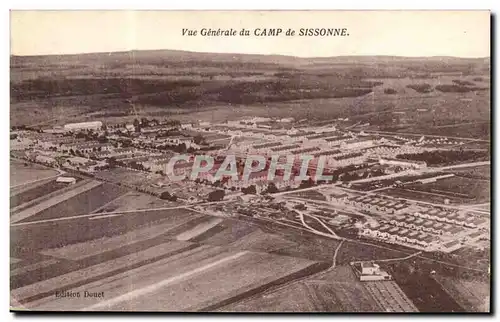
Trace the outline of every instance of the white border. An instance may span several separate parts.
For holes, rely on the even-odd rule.
[[[174,10],[187,9],[191,10],[200,9],[226,9],[247,10],[245,9],[282,10],[314,9],[325,10],[331,9],[342,10],[352,9],[357,10],[384,10],[393,9],[410,10],[423,9],[446,10],[489,9],[496,13],[500,12],[500,1],[496,0],[455,1],[425,0],[406,2],[401,1],[381,0],[374,1],[366,0],[352,0],[333,3],[331,1],[309,0],[295,1],[291,0],[272,3],[268,0],[255,0],[243,2],[217,0],[203,1],[185,0],[167,4],[162,1],[141,0],[139,1],[125,0],[105,3],[101,0],[69,1],[57,0],[47,0],[42,2],[33,0],[10,0],[1,2],[0,16],[2,20],[0,35],[4,47],[2,51],[1,77],[2,83],[0,87],[4,106],[1,110],[1,148],[6,157],[0,157],[3,183],[0,195],[2,199],[3,213],[1,249],[0,258],[4,259],[1,269],[1,285],[0,290],[1,298],[0,317],[2,321],[10,321],[14,319],[13,314],[8,313],[9,307],[10,289],[8,281],[9,273],[9,237],[8,233],[9,221],[8,198],[9,194],[8,175],[9,163],[8,159],[9,105],[9,57],[10,53],[9,44],[9,9],[73,9],[167,9]],[[104,321],[107,316],[87,316],[79,318],[83,320]],[[176,320],[183,320],[193,316],[151,316]],[[142,320],[145,316],[120,316],[113,317],[116,319],[131,318]],[[354,317],[342,316],[328,316],[336,320],[350,320]],[[226,316],[225,318],[238,318],[244,320],[248,320],[252,317],[234,316]],[[60,320],[70,320],[71,316],[55,317]],[[499,124],[499,112],[492,124]],[[301,316],[293,319],[305,320],[311,316]],[[405,319],[409,316],[393,316],[397,319]],[[290,316],[283,316],[276,319],[288,320]],[[498,258],[497,246],[495,241],[495,258]],[[493,308],[498,307],[498,293]],[[52,320],[54,316],[41,317],[46,320]],[[498,85],[491,89],[498,94]],[[211,316],[212,319],[220,319],[224,316]],[[365,316],[355,316],[354,320],[361,319]],[[424,318],[433,320],[438,318],[427,316]],[[498,219],[495,219],[495,228],[498,228]],[[496,267],[495,268],[495,278],[499,278]],[[494,199],[499,200],[497,190]],[[439,28],[439,22],[436,22],[436,28]],[[384,319],[390,316],[377,317]],[[472,315],[466,318],[475,319]],[[496,142],[496,136],[491,138]],[[491,58],[496,60],[497,55]],[[495,143],[495,148],[499,148]],[[494,179],[496,182],[497,174]],[[208,318],[204,316],[200,318]]]

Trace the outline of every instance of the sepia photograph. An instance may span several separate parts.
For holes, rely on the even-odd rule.
[[[486,10],[452,11],[270,11],[10,10],[10,176],[10,312],[68,312],[375,313],[491,313],[491,269],[491,12]]]

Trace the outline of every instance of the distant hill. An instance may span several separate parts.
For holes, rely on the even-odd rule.
[[[115,115],[126,114],[137,108],[145,109],[149,108],[166,113],[182,112],[227,106],[274,106],[288,102],[324,102],[331,99],[354,99],[364,103],[352,102],[355,106],[347,113],[341,113],[339,109],[326,106],[335,117],[379,110],[391,109],[397,104],[391,100],[403,95],[428,95],[427,91],[421,93],[411,90],[412,94],[405,94],[406,85],[443,81],[447,76],[451,80],[469,81],[480,78],[482,82],[470,90],[484,92],[488,87],[490,68],[490,58],[358,56],[318,57],[306,58],[281,55],[268,55],[192,52],[172,50],[147,50],[122,52],[35,56],[11,56],[10,83],[11,114],[18,118],[12,122],[24,123],[24,114],[30,113],[32,120],[59,117],[59,108],[69,109],[73,114],[83,114],[90,111]],[[394,88],[398,95],[384,93],[384,87]],[[363,96],[377,93],[377,100],[364,100]],[[456,90],[456,87],[443,87],[445,91]],[[294,108],[294,113],[302,109]],[[392,117],[386,119],[392,121]]]
[[[161,61],[168,61],[172,60],[181,61],[202,61],[252,63],[276,64],[297,67],[315,64],[353,64],[358,63],[362,64],[415,63],[463,64],[490,64],[490,58],[464,58],[445,56],[421,57],[383,56],[344,56],[322,57],[313,57],[307,58],[283,55],[270,55],[227,53],[218,53],[196,52],[173,50],[135,50],[123,52],[112,52],[59,55],[25,56],[11,56],[11,66],[28,63],[54,64],[65,63],[80,63],[96,61],[104,62],[117,61],[133,61],[137,63],[155,63]]]

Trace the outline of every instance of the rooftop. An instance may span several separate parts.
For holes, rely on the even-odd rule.
[[[366,268],[374,268],[379,267],[378,265],[372,262],[362,262],[361,265],[361,267]]]

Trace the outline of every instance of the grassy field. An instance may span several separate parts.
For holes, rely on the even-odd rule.
[[[383,309],[383,311],[388,312],[418,312],[418,310],[413,303],[403,292],[399,287],[396,282],[392,281],[378,281],[374,282],[370,282],[364,283],[365,288],[366,288],[377,302]]]
[[[10,208],[13,208],[25,203],[54,192],[63,189],[67,187],[68,185],[64,183],[59,183],[54,180],[56,179],[52,179],[48,182],[40,185],[36,185],[32,188],[21,192],[10,197]]]
[[[485,180],[489,181],[491,178],[491,167],[489,166],[478,166],[480,167],[466,168],[455,169],[451,172],[453,173],[457,176],[461,176],[472,179]]]
[[[463,203],[464,199],[460,197],[454,197],[449,195],[445,195],[438,193],[432,193],[423,191],[415,190],[411,190],[403,188],[394,188],[392,189],[384,190],[379,193],[381,193],[392,197],[401,198],[418,201],[429,202],[434,203],[443,204],[447,198],[452,203]]]
[[[37,213],[35,220],[42,220],[87,214],[113,200],[126,192],[125,189],[109,184],[104,184],[86,191],[54,205]],[[23,222],[33,220],[33,217],[20,221]]]
[[[171,215],[156,222],[152,222],[147,224],[143,227],[117,235],[108,237],[102,237],[91,241],[73,244],[57,248],[53,248],[42,251],[41,254],[54,257],[72,260],[80,260],[103,253],[112,251],[137,243],[156,238],[165,234],[170,230],[175,228],[180,225],[201,216],[191,213],[185,213],[179,212]]]
[[[104,180],[127,186],[150,188],[152,183],[158,181],[152,177],[148,177],[146,173],[123,168],[113,168],[115,169],[106,170],[96,173],[95,177]]]
[[[406,190],[417,191],[422,191],[423,193],[427,193],[441,195],[445,198],[450,198],[450,200],[457,200],[457,202],[468,203],[480,203],[490,201],[490,187],[491,183],[488,181],[456,176],[454,177],[448,178],[425,184],[419,184],[408,186]]]
[[[61,307],[79,309],[95,304],[101,309],[176,310],[221,310],[228,311],[269,310],[273,302],[277,309],[296,311],[360,311],[367,312],[384,310],[361,284],[355,280],[349,267],[341,266],[321,277],[315,276],[305,285],[291,288],[277,295],[267,294],[265,290],[278,289],[292,281],[321,271],[329,267],[338,241],[323,238],[287,228],[277,228],[273,225],[255,226],[255,221],[245,222],[232,219],[221,219],[200,215],[185,209],[176,209],[125,214],[121,216],[90,219],[86,218],[11,228],[12,244],[12,256],[21,261],[10,265],[14,271],[11,281],[15,296],[30,307],[56,309]],[[399,257],[408,255],[404,252],[346,242],[338,252],[337,265],[346,265],[349,261]],[[68,299],[54,299],[53,291],[67,289],[105,291],[107,300],[120,296],[126,296],[105,306],[102,301],[81,302]],[[137,194],[112,201],[121,207],[130,207],[134,198],[143,198]],[[262,297],[269,305],[253,301]],[[297,291],[307,296],[293,296]],[[147,197],[143,204],[151,202]]]
[[[402,247],[401,248],[405,250],[403,251],[396,250],[397,246],[393,245],[389,245],[381,243],[382,248],[377,247],[368,245],[355,243],[351,242],[345,242],[342,247],[339,251],[337,257],[337,261],[338,265],[346,265],[353,261],[364,261],[385,259],[403,257],[414,252],[413,250]]]
[[[176,311],[184,310],[192,311],[218,307],[221,303],[229,303],[241,296],[255,291],[269,283],[314,266],[314,262],[265,254],[242,252],[229,252],[217,247],[200,247],[182,251],[186,244],[182,242],[170,242],[156,246],[157,260],[152,260],[134,268],[130,272],[126,270],[120,272],[119,265],[126,258],[117,258],[115,262],[113,275],[107,271],[112,263],[108,261],[100,266],[93,274],[101,274],[102,278],[94,281],[90,279],[85,280],[84,269],[70,273],[74,278],[69,278],[68,274],[58,277],[61,283],[49,280],[41,282],[37,288],[48,290],[70,285],[83,278],[83,285],[71,287],[72,291],[105,291],[106,299],[80,299],[45,297],[29,302],[28,307],[42,309],[58,310],[62,308],[81,309],[96,305],[95,309],[107,310]],[[152,255],[154,249],[149,249],[141,253],[136,254],[136,258],[143,261]],[[25,299],[31,294],[28,289],[21,288],[15,291],[15,295]],[[179,250],[182,252],[168,256],[168,252],[174,252]]]
[[[222,308],[221,311],[230,312],[250,312],[254,311],[259,312],[379,312],[384,311],[377,303],[363,285],[363,283],[359,282],[349,266],[339,266],[325,274],[321,273],[304,279],[299,282],[290,284],[272,292],[267,292],[241,302],[237,304]]]
[[[440,284],[435,281],[428,272],[413,268],[411,263],[401,262],[403,263],[397,263],[389,264],[390,272],[397,283],[418,309],[421,312],[464,312],[465,310],[442,288]]]
[[[57,176],[58,172],[56,170],[34,164],[22,162],[14,160],[10,160],[10,184],[11,188],[17,186],[24,185],[37,180],[41,180],[45,178]]]
[[[469,312],[490,312],[490,284],[472,279],[463,279],[444,276],[437,275],[435,279],[445,290],[451,296],[462,306]]]
[[[171,207],[176,205],[179,203],[170,202],[148,194],[132,191],[120,196],[94,211],[92,212],[97,213],[106,212],[121,211],[125,211],[147,209],[167,207]]]

